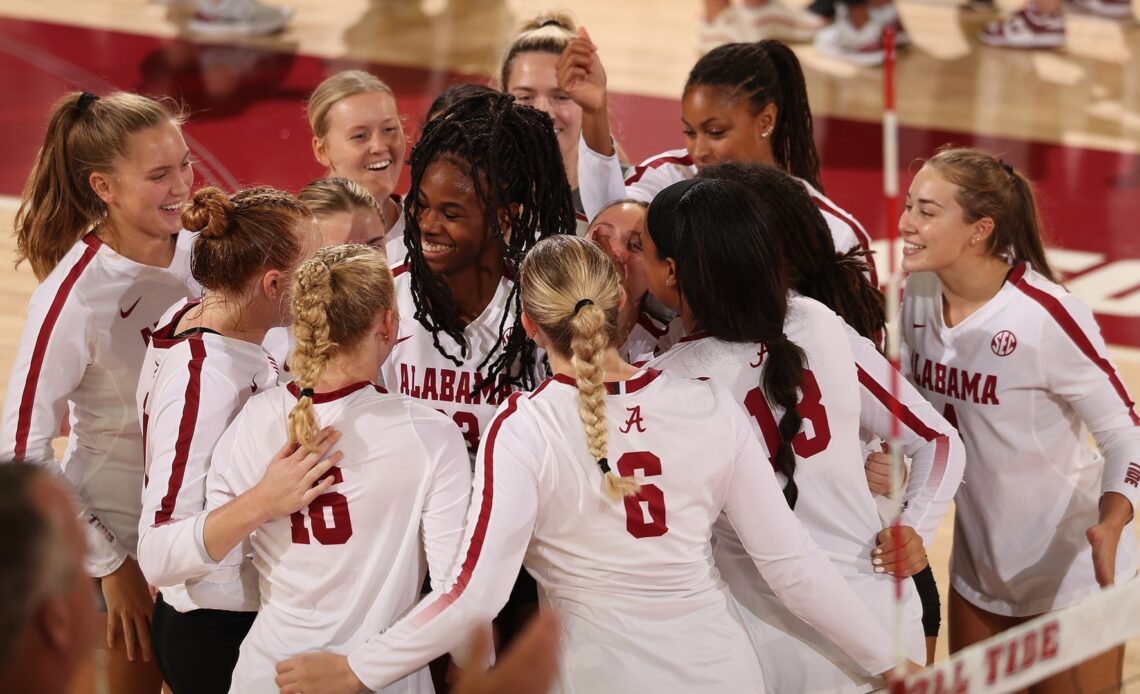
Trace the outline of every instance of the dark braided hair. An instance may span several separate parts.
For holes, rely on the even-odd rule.
[[[738,43],[723,45],[705,54],[691,70],[685,88],[685,93],[697,85],[724,89],[733,101],[745,98],[751,102],[755,115],[770,103],[777,107],[776,123],[770,140],[774,158],[778,166],[792,175],[805,180],[819,191],[824,190],[820,177],[820,161],[813,137],[812,117],[803,72],[794,52],[786,45],[776,40],[767,39],[754,43]]]
[[[861,335],[879,345],[886,323],[884,297],[867,278],[869,251],[857,247],[842,254],[837,252],[829,227],[807,190],[796,180],[771,166],[733,162],[726,162],[703,168],[697,177],[740,182],[752,192],[763,209],[771,231],[779,237],[784,253],[784,265],[791,285],[796,291],[829,307]]]
[[[434,348],[458,366],[463,362],[444,348],[438,336],[442,332],[461,344],[464,358],[468,348],[463,332],[464,326],[448,285],[429,268],[422,254],[421,234],[417,219],[422,178],[431,163],[446,159],[468,174],[484,212],[484,224],[500,245],[503,269],[508,276],[516,272],[529,249],[542,238],[554,234],[573,233],[576,224],[572,197],[550,116],[531,107],[515,106],[513,96],[492,92],[463,98],[427,124],[411,155],[411,183],[407,199],[405,239],[416,320],[433,335]],[[508,330],[509,311],[504,313],[498,332],[504,336],[483,358],[476,368],[483,380],[473,388],[478,391],[503,375],[507,384],[529,390],[535,386],[536,347],[523,330],[517,283],[507,298],[514,311],[513,329]],[[509,220],[506,233],[499,220],[505,215]],[[520,367],[515,374],[510,373],[515,363]]]
[[[792,442],[800,431],[803,422],[797,408],[806,359],[803,350],[785,337],[784,328],[788,308],[787,297],[788,287],[779,236],[771,229],[769,216],[745,186],[731,180],[701,179],[680,182],[661,192],[650,207],[648,228],[660,259],[674,258],[679,290],[700,329],[723,341],[737,343],[762,343],[766,349],[765,366],[760,386],[766,397],[784,410],[778,425],[781,440],[778,449],[772,452],[774,466],[788,479],[783,494],[793,509],[799,494],[794,478],[796,465]],[[655,209],[674,186],[691,185],[677,200],[670,224],[656,223]]]

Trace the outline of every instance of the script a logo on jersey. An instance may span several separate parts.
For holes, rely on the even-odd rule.
[[[643,433],[646,431],[641,413],[640,405],[626,408],[630,414],[623,427],[618,430],[622,433],[630,433],[635,427],[638,432]]]
[[[994,335],[991,341],[991,349],[996,356],[1007,356],[1015,351],[1018,343],[1016,336],[1011,332],[1007,330],[1002,330]]]

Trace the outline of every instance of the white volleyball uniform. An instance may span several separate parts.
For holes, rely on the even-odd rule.
[[[172,335],[151,340],[165,351],[150,390],[142,399],[146,472],[139,529],[139,564],[149,583],[159,588],[167,605],[183,613],[202,608],[236,611],[257,611],[257,578],[250,562],[245,559],[249,548],[239,544],[211,573],[202,571],[202,559],[182,550],[193,547],[206,513],[206,479],[217,442],[251,395],[277,386],[277,369],[261,346],[212,332],[198,332],[182,338]]]
[[[349,655],[349,665],[366,686],[379,688],[462,642],[473,626],[489,620],[507,600],[521,562],[536,579],[544,604],[558,612],[562,623],[561,665],[556,692],[757,692],[764,679],[744,627],[711,562],[710,529],[723,512],[739,529],[750,556],[771,585],[794,610],[845,645],[867,671],[880,672],[891,664],[890,638],[866,610],[786,506],[772,468],[765,463],[768,453],[731,397],[714,386],[649,369],[626,381],[607,384],[608,463],[617,473],[636,477],[642,486],[638,495],[615,503],[604,494],[602,473],[589,453],[580,414],[579,394],[572,378],[557,374],[530,394],[516,393],[501,407],[482,442],[464,539],[445,591],[428,596],[408,616]]]
[[[397,207],[397,218],[392,228],[387,231],[384,238],[385,250],[387,262],[390,268],[394,269],[404,263],[407,258],[407,251],[404,241],[404,233],[406,225],[404,204],[400,196],[394,193],[390,197]]]
[[[135,394],[152,325],[173,302],[201,291],[188,271],[194,234],[183,232],[177,238],[173,262],[165,269],[146,265],[124,258],[90,232],[74,245],[33,294],[9,383],[0,433],[0,461],[21,460],[41,464],[62,473],[77,495],[88,546],[86,569],[93,576],[105,576],[118,568],[127,556],[136,555],[143,471],[143,450]],[[71,429],[64,459],[57,465],[51,445],[65,416],[69,416]]]
[[[629,363],[639,367],[670,348],[683,335],[683,323],[677,318],[665,324],[644,310],[640,310],[637,320],[619,351],[623,359]]]
[[[230,690],[236,694],[277,694],[275,665],[299,653],[320,650],[348,654],[403,615],[418,600],[426,567],[433,577],[445,577],[456,555],[470,498],[471,474],[464,442],[450,420],[422,404],[369,383],[360,383],[332,392],[314,394],[313,405],[321,426],[334,426],[343,436],[335,446],[345,457],[329,474],[337,481],[304,510],[263,525],[250,536],[254,564],[260,576],[261,609],[241,647]],[[256,485],[272,457],[288,438],[287,419],[299,396],[296,382],[253,396],[217,445],[207,484],[210,508],[218,507]],[[428,670],[415,668],[383,691],[390,694],[430,694],[433,690]],[[443,581],[433,578],[433,590],[441,590]],[[204,552],[200,535],[197,548],[188,551]]]
[[[432,334],[415,319],[416,308],[411,294],[411,273],[404,264],[393,271],[400,318],[399,337],[393,351],[380,367],[380,381],[390,390],[418,399],[449,416],[460,429],[467,443],[469,455],[474,459],[482,433],[490,423],[498,406],[506,399],[512,389],[506,382],[506,374],[500,374],[495,383],[476,391],[475,386],[483,380],[483,372],[477,368],[492,347],[501,341],[500,330],[504,324],[507,330],[513,330],[515,313],[507,301],[514,282],[503,276],[491,301],[480,316],[465,327],[464,335],[468,343],[467,357],[463,357],[460,347],[452,338],[441,332],[438,336],[440,344],[463,364],[459,366],[445,356],[434,346]]]
[[[859,440],[860,402],[857,371],[841,319],[825,306],[807,297],[791,295],[784,330],[789,340],[805,351],[807,364],[799,409],[805,423],[793,443],[796,454],[795,480],[800,492],[794,513],[845,579],[861,605],[873,615],[880,630],[893,631],[895,578],[874,572],[871,554],[882,526],[865,477],[862,445]],[[714,552],[717,567],[742,608],[764,670],[768,692],[853,692],[874,689],[868,674],[813,627],[795,615],[759,575],[740,538],[738,532],[724,519],[716,525]],[[766,440],[769,451],[775,451],[780,441],[777,426],[783,410],[768,402],[761,387],[765,350],[760,343],[729,343],[698,333],[683,340],[648,366],[689,377],[706,378],[729,391],[751,416],[752,431]],[[903,582],[906,656],[917,662],[925,662],[925,643],[921,623],[921,605],[912,580]],[[755,457],[748,462],[759,467],[771,467],[771,459]]]
[[[623,198],[631,198],[649,203],[657,193],[674,183],[696,177],[697,169],[687,151],[683,149],[667,151],[649,158],[625,176],[615,154],[607,157],[590,149],[583,137],[579,139],[579,177],[582,200],[587,216],[592,219],[608,203]],[[827,223],[838,252],[843,253],[854,248],[870,249],[871,237],[858,221],[802,178],[793,177],[806,189]],[[878,287],[878,281],[873,257],[867,256],[870,272],[869,279]]]
[[[903,362],[907,377],[960,432],[968,454],[963,486],[956,496],[955,536],[950,567],[952,587],[972,604],[997,615],[1030,616],[1070,605],[1098,590],[1085,531],[1098,522],[1098,500],[1105,492],[1119,492],[1135,505],[1140,477],[1140,421],[1119,375],[1108,359],[1106,347],[1091,311],[1082,301],[1019,262],[995,296],[957,325],[948,328],[943,321],[941,281],[931,273],[915,273],[908,278],[902,312]],[[1131,523],[1123,531],[1116,558],[1116,582],[1126,581],[1136,573],[1137,545]],[[1086,443],[1089,430],[1096,439],[1099,454]]]
[[[895,369],[870,340],[863,337],[849,325],[843,323],[855,361],[860,388],[860,437],[865,449],[871,445],[890,440],[896,411],[899,419],[899,442],[903,456],[909,461],[909,474],[904,494],[900,524],[911,527],[921,536],[925,547],[930,547],[939,526],[961,484],[966,458],[965,449],[957,432],[900,372],[897,376],[897,393],[892,394],[891,374]]]

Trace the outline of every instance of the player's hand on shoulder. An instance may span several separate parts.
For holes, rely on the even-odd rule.
[[[885,528],[878,533],[876,547],[872,552],[872,562],[877,573],[885,573],[908,578],[928,567],[928,560],[921,536],[910,526],[901,526],[897,528],[891,527]]]
[[[571,40],[563,51],[556,66],[559,86],[571,99],[586,111],[592,113],[599,111],[606,106],[606,75],[595,46],[584,27],[580,27],[577,38]]]
[[[311,451],[291,442],[285,444],[270,461],[262,478],[250,491],[266,519],[274,519],[289,515],[307,506],[334,483],[334,478],[326,473],[343,459],[343,455],[339,450],[329,454],[330,449],[341,439],[341,433],[327,426],[318,433]]]
[[[321,652],[313,652],[295,656],[278,664],[276,668],[277,674],[275,681],[281,694],[356,694],[357,692],[368,691],[349,666],[347,656]]]

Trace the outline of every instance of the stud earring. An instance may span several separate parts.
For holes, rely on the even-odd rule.
[[[763,138],[768,138],[771,134],[772,133],[772,129],[768,129],[768,130],[761,134]]]

